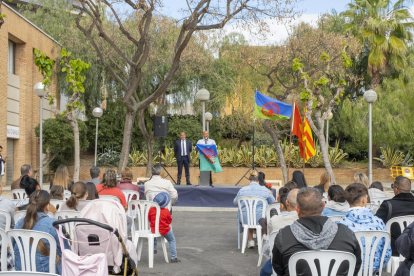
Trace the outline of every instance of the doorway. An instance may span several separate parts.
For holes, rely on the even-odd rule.
[[[6,163],[6,183],[7,185],[11,185],[14,179],[14,174],[13,176],[14,168],[14,139],[7,139],[7,153],[6,158],[7,156]]]

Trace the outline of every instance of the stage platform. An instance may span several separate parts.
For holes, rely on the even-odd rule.
[[[214,187],[206,186],[200,186],[174,185],[178,193],[178,199],[174,206],[197,207],[218,207],[233,208],[237,208],[237,206],[233,205],[233,201],[237,194],[240,189],[245,186],[215,185]],[[144,189],[144,185],[140,185],[140,192],[143,199],[145,199]],[[273,194],[275,195],[277,191],[273,190]]]

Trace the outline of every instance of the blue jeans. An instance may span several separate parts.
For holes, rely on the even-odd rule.
[[[164,239],[165,237],[169,243],[169,248],[171,256],[171,259],[173,259],[177,258],[176,243],[175,237],[171,228],[170,231],[166,234],[168,235],[163,235]],[[158,239],[154,238],[154,250],[158,249],[157,248],[157,240]]]
[[[260,276],[271,276],[273,272],[273,268],[272,266],[271,259],[269,259],[262,267],[260,272]]]

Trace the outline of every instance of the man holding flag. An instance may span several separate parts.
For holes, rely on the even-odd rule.
[[[222,171],[218,157],[216,144],[214,140],[209,138],[209,131],[203,131],[203,139],[198,140],[196,147],[199,152],[200,159],[199,164],[200,172],[206,171],[210,171],[210,186],[213,187],[211,171],[214,171],[215,173],[222,172]]]

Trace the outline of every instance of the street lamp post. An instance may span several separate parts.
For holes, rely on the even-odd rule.
[[[330,113],[327,117],[326,119],[327,123],[326,130],[326,144],[328,150],[329,148],[329,138],[328,140],[329,134],[329,121],[333,118],[333,114],[331,111]]]
[[[103,114],[103,110],[99,107],[97,107],[93,109],[92,113],[93,115],[96,119],[96,129],[95,146],[95,165],[96,167],[97,159],[97,150],[98,132],[98,120]]]
[[[212,119],[213,117],[211,113],[210,112],[206,112],[205,115],[205,120],[207,124],[207,130],[209,133],[209,123]]]
[[[204,88],[203,88],[199,90],[196,95],[197,99],[202,102],[202,121],[203,131],[205,131],[205,102],[209,100],[210,96],[210,94],[208,90]]]
[[[46,94],[48,92],[48,88],[44,86],[42,82],[39,82],[35,84],[34,89],[34,93],[39,97],[40,101],[40,142],[39,149],[40,147],[39,154],[39,182],[41,190],[43,187],[43,98]]]
[[[364,100],[369,104],[369,183],[372,183],[372,103],[374,103],[377,99],[377,95],[375,91],[371,89],[367,91],[366,91],[363,96]]]

